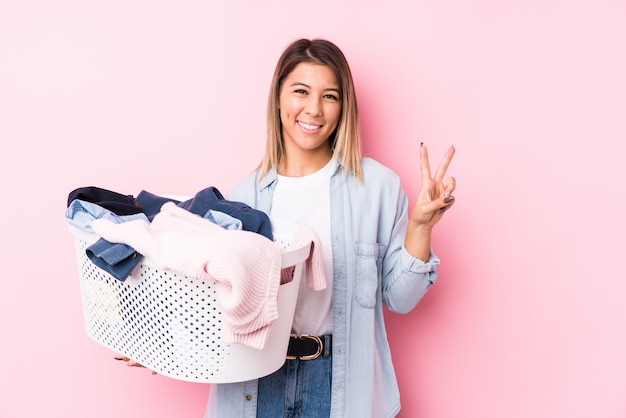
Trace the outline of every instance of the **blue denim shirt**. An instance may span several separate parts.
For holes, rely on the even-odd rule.
[[[396,416],[400,409],[399,392],[386,333],[383,315],[383,303],[393,312],[406,313],[413,309],[437,278],[435,270],[440,261],[432,252],[428,262],[424,262],[410,255],[403,246],[408,220],[408,200],[398,176],[388,168],[369,158],[363,158],[362,163],[364,180],[361,184],[355,176],[344,173],[338,166],[331,178],[331,234],[333,258],[333,325],[331,417],[344,417],[375,418]],[[256,417],[257,380],[247,382],[212,385],[205,418]],[[269,214],[277,178],[275,170],[260,179],[255,171],[229,193],[228,199],[244,202]]]

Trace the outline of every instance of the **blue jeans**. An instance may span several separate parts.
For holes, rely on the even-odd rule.
[[[321,356],[313,360],[287,360],[281,368],[272,374],[258,380],[257,418],[274,418],[278,417],[301,418],[321,418],[330,416],[331,386],[332,365],[331,356],[327,357]]]

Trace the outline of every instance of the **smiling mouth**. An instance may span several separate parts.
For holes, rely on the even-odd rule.
[[[313,125],[298,121],[298,124],[303,128],[308,131],[314,131],[318,130],[323,126],[321,125]]]

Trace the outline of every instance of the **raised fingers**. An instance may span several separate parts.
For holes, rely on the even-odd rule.
[[[422,177],[422,181],[431,180],[431,176],[428,153],[426,147],[422,142],[420,145],[420,161]]]
[[[436,171],[434,179],[436,181],[442,181],[450,164],[455,152],[455,146],[451,146],[446,152],[443,158]]]

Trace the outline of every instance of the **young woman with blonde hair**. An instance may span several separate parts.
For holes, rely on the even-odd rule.
[[[244,417],[394,417],[400,410],[399,393],[384,324],[383,303],[393,312],[407,313],[416,305],[437,277],[435,270],[439,261],[430,248],[432,228],[453,204],[454,178],[444,178],[454,153],[453,146],[447,151],[435,174],[431,175],[426,147],[420,146],[422,187],[411,211],[399,178],[393,171],[370,158],[362,158],[357,103],[350,68],[341,50],[331,42],[321,39],[300,39],[287,46],[277,64],[269,93],[266,153],[259,167],[228,194],[228,199],[243,202],[270,215],[313,227],[320,237],[328,287],[321,292],[302,286],[297,301],[289,357],[278,372],[254,381],[212,386],[205,417]]]

